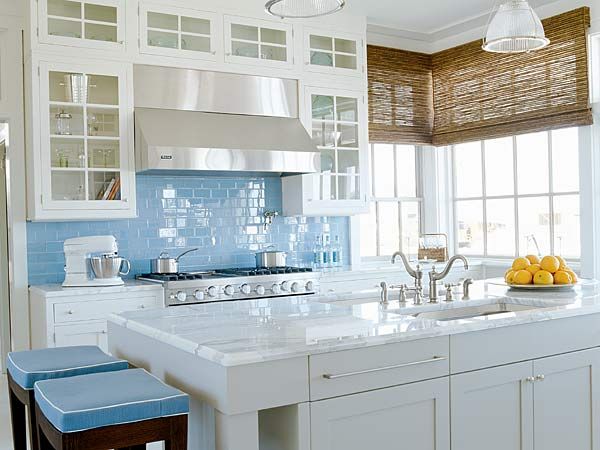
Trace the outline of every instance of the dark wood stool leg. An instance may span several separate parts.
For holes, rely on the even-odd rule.
[[[171,419],[171,426],[170,439],[165,441],[165,450],[187,450],[187,424],[188,418],[187,414],[182,416],[176,416]]]
[[[126,447],[119,449],[120,450],[146,450],[146,446],[145,444],[141,444],[141,445]]]
[[[14,450],[27,450],[27,446],[26,413],[26,409],[24,404],[19,400],[9,384],[9,399],[11,418],[12,434],[13,436]]]
[[[36,409],[35,395],[33,389],[28,392],[29,396],[28,415],[29,419],[30,441],[32,450],[39,450],[38,433],[38,428],[35,409]]]
[[[39,450],[55,450],[41,429],[38,428],[37,433],[37,441],[39,448]]]

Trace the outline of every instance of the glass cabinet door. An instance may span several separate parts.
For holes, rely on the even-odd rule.
[[[291,37],[292,25],[273,22],[226,16],[225,21],[226,49],[226,61],[248,64],[248,63],[265,65],[282,66],[290,65],[293,61]]]
[[[96,48],[113,48],[123,46],[124,40],[124,3],[117,0],[40,0],[40,41],[45,43],[91,47]]]
[[[327,35],[329,34],[319,31],[313,31],[307,30],[305,36],[305,64],[309,70],[327,73],[334,73],[350,75],[361,75],[363,64],[362,55],[362,39],[351,35],[341,36]]]
[[[204,59],[216,59],[218,45],[217,38],[217,15],[212,13],[183,8],[141,3],[140,10],[140,48],[143,53]]]
[[[48,63],[41,63],[40,68],[40,95],[42,111],[42,138],[41,152],[43,185],[45,191],[42,195],[44,206],[48,208],[66,209],[73,208],[122,208],[127,200],[124,194],[127,185],[123,179],[123,173],[127,174],[128,157],[122,154],[128,149],[126,110],[124,106],[124,80],[121,74],[101,71],[69,69]]]
[[[314,191],[319,192],[319,200],[361,200],[362,195],[364,145],[360,127],[363,108],[362,97],[353,93],[339,92],[331,93],[321,90],[309,89],[308,94],[309,108],[311,112],[312,130],[312,138],[321,153],[321,173],[315,182]]]

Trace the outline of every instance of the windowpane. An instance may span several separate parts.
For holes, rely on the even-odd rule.
[[[523,255],[528,254],[539,254],[544,255],[550,253],[550,231],[549,208],[549,198],[545,196],[543,197],[520,198],[518,201],[519,215],[519,253]]]
[[[517,148],[518,194],[528,194],[545,193],[549,191],[548,146],[548,133],[543,132],[517,136]]]
[[[562,256],[566,258],[580,258],[580,202],[579,195],[570,195],[568,196],[560,196],[554,197],[554,233],[555,237],[554,244],[554,254]]]
[[[484,146],[485,153],[484,154],[486,178],[486,195],[491,196],[510,195],[514,194],[513,155],[513,139],[510,137],[485,141]]]
[[[394,154],[393,145],[383,144],[374,144],[373,151],[373,163],[375,176],[373,178],[374,192],[374,196],[380,198],[391,198],[395,196],[394,187]]]
[[[414,146],[402,145],[396,145],[397,170],[398,196],[401,197],[416,197],[416,150]]]
[[[417,255],[418,251],[420,230],[419,223],[420,225],[419,203],[417,202],[406,201],[401,203],[402,242],[402,251],[410,256]]]
[[[456,196],[459,198],[472,197],[480,197],[482,194],[482,173],[481,150],[481,142],[474,142],[465,144],[457,145],[454,150],[454,163],[456,190]]]
[[[484,235],[483,212],[483,202],[479,200],[469,200],[467,201],[460,201],[456,202],[456,212],[458,252],[469,255],[484,255]]]
[[[488,200],[486,204],[487,226],[487,254],[493,256],[514,256],[516,252],[515,245],[514,199],[497,199],[495,200]]]
[[[390,255],[399,250],[400,246],[399,216],[398,203],[396,202],[378,202],[378,213],[379,235],[380,244],[379,247],[379,255]]]
[[[574,192],[579,191],[579,165],[578,150],[579,146],[578,139],[578,128],[570,128],[568,129],[556,130],[552,132],[552,153],[553,175],[553,185],[554,192]]]
[[[370,206],[369,213],[367,214],[360,215],[360,253],[362,257],[370,257],[377,256],[377,246],[376,235],[377,228],[375,203],[371,203]]]

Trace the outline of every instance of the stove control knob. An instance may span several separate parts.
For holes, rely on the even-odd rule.
[[[294,293],[296,293],[300,291],[300,286],[298,282],[293,282],[291,286],[291,291]]]
[[[265,287],[261,285],[258,285],[255,290],[256,293],[261,296],[265,294]]]
[[[244,294],[247,295],[251,293],[252,289],[251,289],[250,285],[246,284],[244,284],[240,287],[240,291]]]
[[[281,291],[281,287],[277,284],[273,284],[271,288],[272,293],[275,294],[279,294]]]
[[[186,301],[187,295],[185,292],[181,291],[178,291],[176,295],[176,299],[181,302],[182,302]]]
[[[204,300],[205,296],[204,291],[200,290],[196,290],[194,294],[195,299],[199,301],[200,301]]]
[[[308,281],[305,286],[306,291],[313,291],[314,289],[314,283],[312,281]]]
[[[213,297],[213,298],[217,296],[218,292],[217,288],[214,286],[210,286],[207,291],[209,297]]]
[[[290,283],[287,281],[285,281],[281,283],[281,289],[284,291],[289,291],[290,287]]]
[[[234,294],[235,290],[233,286],[229,285],[226,285],[224,289],[224,293],[229,296],[231,296]]]

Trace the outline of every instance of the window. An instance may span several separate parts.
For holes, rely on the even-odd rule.
[[[420,207],[421,203],[418,170],[418,159],[417,147],[410,145],[370,144],[372,169],[370,213],[360,216],[360,252],[362,258],[370,258],[388,256],[399,250],[412,255],[417,253],[420,230]]]
[[[580,259],[579,148],[577,128],[564,129],[456,145],[452,147],[453,171],[455,246],[457,253],[487,257],[511,257],[528,254],[556,254],[571,259]]]

